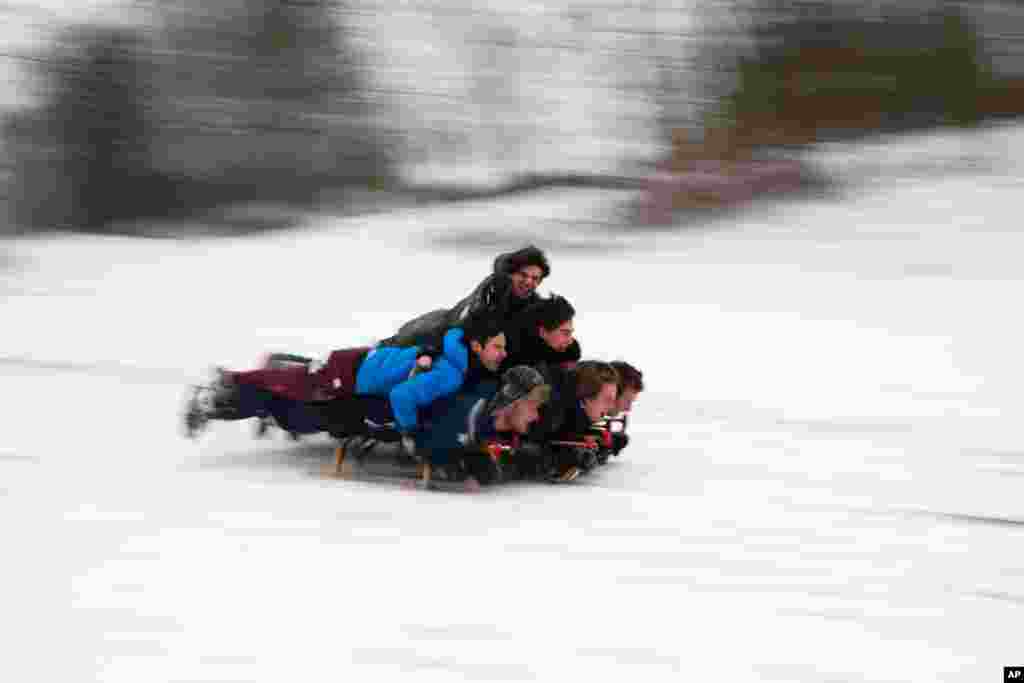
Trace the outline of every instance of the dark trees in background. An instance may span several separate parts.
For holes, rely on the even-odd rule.
[[[156,184],[150,163],[153,143],[151,71],[145,59],[146,49],[140,34],[127,29],[89,27],[70,30],[53,53],[37,63],[45,99],[38,109],[19,112],[8,119],[4,133],[11,153],[14,178],[10,196],[15,221],[24,225],[104,231],[113,223],[145,212],[155,197]]]
[[[167,149],[177,151],[164,157],[161,165],[176,176],[180,193],[188,204],[206,204],[226,198],[239,200],[275,198],[288,201],[314,201],[321,189],[347,185],[377,185],[389,178],[391,166],[387,147],[375,127],[375,114],[367,94],[369,74],[342,23],[345,6],[323,0],[249,0],[213,5],[196,0],[165,4],[166,36],[170,56],[162,68],[161,109],[168,120],[164,137]]]
[[[389,175],[389,156],[374,131],[374,113],[364,95],[366,74],[339,24],[336,4],[322,0],[240,0],[212,5],[196,0],[158,4],[160,29],[148,30],[92,26],[74,28],[37,61],[39,82],[45,84],[39,106],[10,115],[3,130],[13,173],[9,197],[15,222],[36,228],[58,227],[99,232],[127,228],[133,220],[190,213],[239,201],[313,202],[322,190],[354,184],[378,185]]]
[[[980,103],[982,94],[996,87],[982,53],[980,41],[973,25],[955,6],[937,3],[932,8],[908,7],[897,4],[873,9],[822,1],[787,2],[759,0],[748,10],[748,43],[739,47],[729,61],[733,89],[720,100],[718,121],[735,128],[735,135],[757,142],[804,143],[882,131],[910,130],[944,124],[971,125],[987,115]]]

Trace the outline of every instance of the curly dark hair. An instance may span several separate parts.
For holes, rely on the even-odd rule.
[[[506,331],[506,321],[499,316],[488,310],[482,310],[471,314],[458,325],[463,329],[463,341],[468,346],[471,341],[477,341],[482,345],[486,345],[487,341]]]
[[[508,255],[506,263],[507,273],[511,274],[516,272],[527,266],[535,266],[541,269],[543,278],[547,278],[550,274],[551,270],[549,262],[543,251],[534,245],[530,245]]]
[[[566,298],[553,294],[547,298],[543,298],[529,306],[523,313],[523,317],[529,324],[530,328],[534,329],[538,325],[549,331],[555,330],[562,324],[575,318],[575,309]]]

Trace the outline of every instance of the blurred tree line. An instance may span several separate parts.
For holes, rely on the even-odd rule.
[[[710,88],[718,88],[712,104],[705,111],[704,134],[724,143],[729,152],[758,145],[796,144],[945,125],[971,126],[989,117],[1024,113],[1020,82],[996,77],[990,68],[978,30],[958,2],[860,4],[818,0],[753,0],[737,5],[737,12],[746,19],[742,38],[708,46]]]
[[[638,169],[672,146],[724,158],[759,145],[793,144],[938,125],[970,125],[991,116],[1024,114],[1021,82],[994,75],[969,2],[916,0],[912,5],[885,0],[718,0],[686,6],[673,0],[644,0],[638,3],[543,2],[526,12],[482,10],[473,3],[437,0],[393,6],[386,0],[165,0],[153,4],[149,28],[75,27],[35,62],[44,95],[39,105],[6,118],[3,141],[11,170],[8,193],[18,224],[103,231],[125,228],[138,219],[179,215],[241,201],[312,203],[338,187],[380,187],[396,181],[398,164],[441,161],[456,167],[489,160],[509,174],[537,172],[553,159],[598,175],[613,167],[605,159],[642,155]]]
[[[5,120],[4,137],[13,172],[9,194],[13,220],[20,225],[107,231],[137,219],[183,214],[236,201],[253,200],[312,202],[326,189],[355,185],[377,186],[386,181],[391,169],[386,143],[377,135],[362,76],[365,72],[338,21],[340,7],[330,0],[238,0],[211,5],[195,0],[174,0],[159,4],[159,29],[85,26],[70,28],[54,49],[34,62],[45,93],[40,106],[16,112]]]

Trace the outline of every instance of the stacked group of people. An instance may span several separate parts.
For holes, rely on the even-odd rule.
[[[218,370],[211,384],[195,388],[183,414],[187,435],[194,436],[212,420],[259,419],[262,426],[272,422],[294,435],[327,432],[342,441],[337,465],[344,472],[372,457],[408,459],[416,463],[423,482],[456,481],[473,488],[511,479],[570,481],[617,455],[627,444],[626,418],[643,386],[642,372],[625,361],[582,360],[580,343],[574,337],[575,308],[561,295],[540,296],[535,290],[551,273],[550,263],[541,249],[531,246],[496,257],[493,272],[454,307],[432,311],[402,325],[395,335],[372,346],[336,349],[322,363],[303,357],[273,353],[264,367],[246,371]]]

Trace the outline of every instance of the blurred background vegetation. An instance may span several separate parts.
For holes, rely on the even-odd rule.
[[[361,97],[360,66],[335,20],[334,3],[324,1],[244,0],[231,3],[163,2],[151,28],[91,25],[72,26],[57,37],[51,50],[31,63],[44,94],[38,103],[10,114],[4,132],[13,170],[11,193],[13,219],[20,224],[103,231],[143,218],[182,215],[238,201],[257,200],[310,203],[323,188],[381,183],[388,174],[387,146],[376,138],[370,109]]]
[[[735,58],[736,82],[734,90],[721,98],[719,107],[711,112],[713,125],[735,127],[736,134],[756,142],[808,143],[881,131],[892,132],[947,124],[972,125],[991,115],[1014,112],[1009,96],[1017,85],[996,79],[988,67],[977,32],[959,7],[943,4],[927,11],[901,5],[874,17],[846,7],[804,8],[775,0],[762,0],[750,10],[750,35],[754,49]]]
[[[183,219],[219,208],[257,202],[308,208],[357,202],[358,197],[394,197],[421,188],[536,186],[552,182],[581,182],[618,187],[641,179],[667,160],[676,171],[695,158],[739,160],[765,149],[794,149],[825,141],[942,126],[973,126],[993,117],[1015,117],[1024,112],[1024,9],[1007,0],[883,2],[739,0],[687,4],[665,0],[618,2],[471,3],[466,0],[429,0],[396,4],[378,0],[167,0],[117,5],[80,21],[33,15],[55,29],[29,47],[9,48],[3,60],[31,78],[32,97],[7,98],[2,133],[7,225],[25,229],[136,231],[151,218]],[[1,11],[14,18],[16,2]]]

